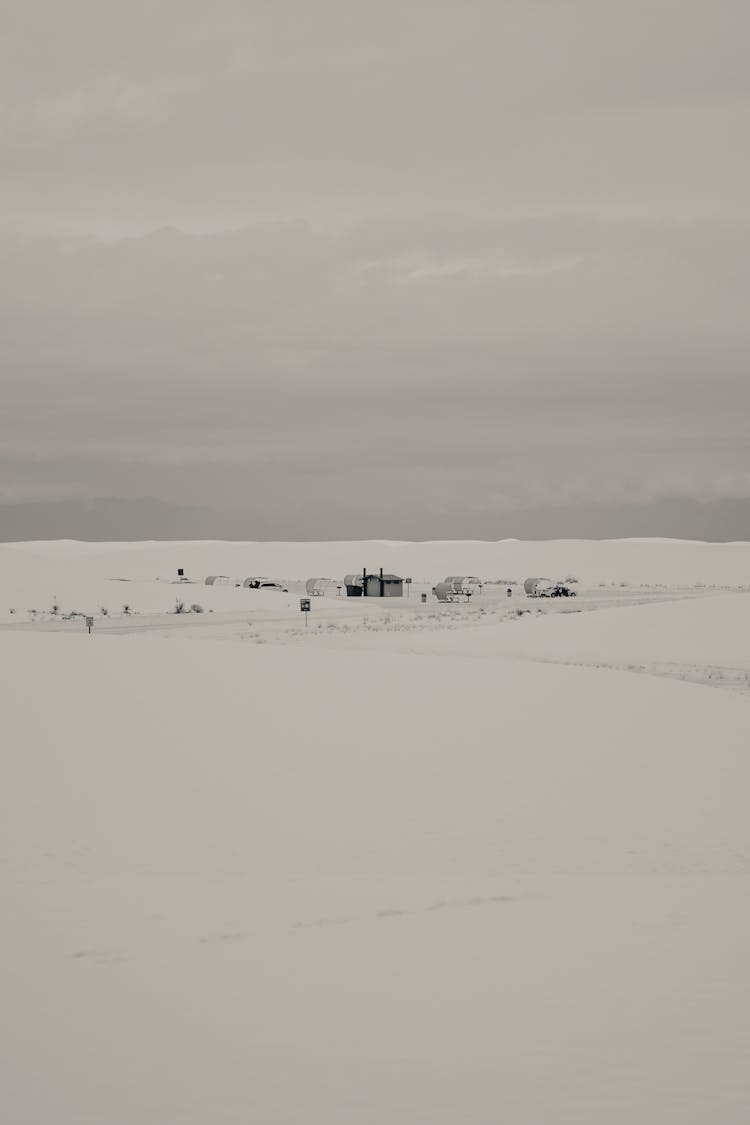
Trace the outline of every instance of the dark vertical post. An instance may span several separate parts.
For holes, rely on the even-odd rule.
[[[367,597],[367,571],[365,567],[363,570],[363,597]]]
[[[384,596],[384,588],[383,569],[384,568],[380,567],[379,575],[380,583],[380,597],[383,598]]]

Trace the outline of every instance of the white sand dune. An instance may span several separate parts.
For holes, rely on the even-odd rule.
[[[386,630],[376,637],[359,632],[342,637],[339,632],[326,636],[326,644],[472,657],[497,660],[520,659],[613,668],[674,676],[750,692],[750,594],[742,591],[614,608],[598,608],[596,612],[578,612],[576,603],[546,604],[530,601],[522,605],[522,616],[514,619],[512,610],[502,623],[470,628],[413,632]],[[460,610],[453,619],[460,624]]]
[[[89,636],[13,627],[0,630],[4,702],[0,813],[4,899],[0,1081],[2,1119],[17,1125],[205,1125],[209,1123],[428,1123],[596,1125],[740,1123],[749,1113],[750,887],[750,702],[741,696],[668,679],[564,664],[680,663],[749,667],[745,644],[750,597],[733,593],[447,629],[291,635],[263,645],[194,639],[201,631]],[[3,570],[27,594],[50,584],[64,556],[71,581],[107,581],[106,570],[134,578],[169,572],[181,549],[153,547],[122,549],[87,551],[55,545],[0,549]],[[675,563],[674,588],[686,582],[698,545],[623,545],[621,573],[644,573],[667,546]],[[712,550],[704,581],[727,584],[739,547]],[[433,544],[432,567],[450,572]]]

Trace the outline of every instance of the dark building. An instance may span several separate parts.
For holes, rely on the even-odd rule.
[[[344,580],[347,596],[384,597],[403,597],[403,578],[392,574],[384,574],[382,567],[378,574],[368,574],[365,569],[361,574],[348,574]]]

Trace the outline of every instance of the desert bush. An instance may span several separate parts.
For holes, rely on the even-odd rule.
[[[174,613],[177,614],[182,614],[186,612],[185,603],[179,599],[176,599]]]
[[[132,611],[131,608],[130,604],[126,603],[127,604],[123,604],[122,609],[124,615],[130,615]]]
[[[194,603],[190,605],[190,610],[194,613],[204,613],[204,607],[198,603]]]

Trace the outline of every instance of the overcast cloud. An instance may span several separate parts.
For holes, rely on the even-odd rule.
[[[3,340],[0,427],[0,536],[112,535],[113,520],[124,537],[217,534],[243,538],[420,537],[659,533],[747,539],[750,487],[748,283],[750,279],[750,83],[745,55],[750,13],[744,0],[490,0],[483,2],[312,0],[285,2],[119,4],[75,0],[17,5],[0,47],[0,332]]]

